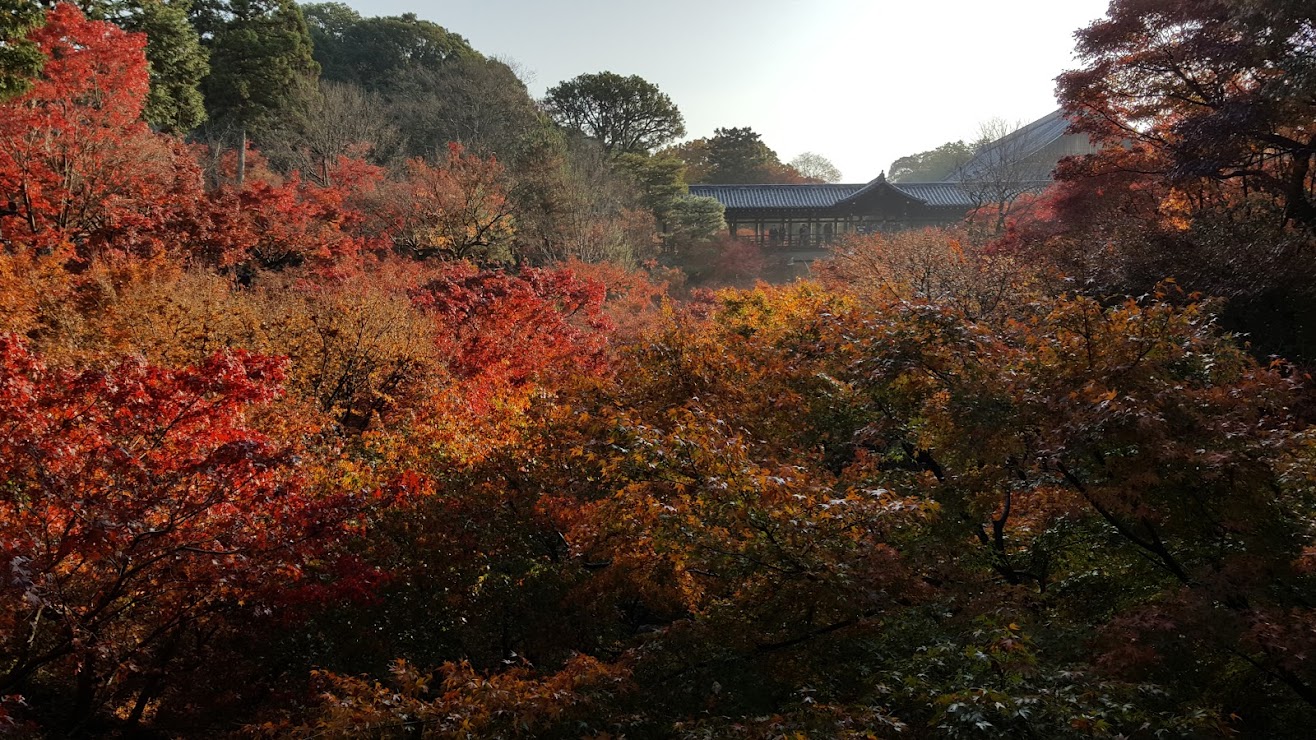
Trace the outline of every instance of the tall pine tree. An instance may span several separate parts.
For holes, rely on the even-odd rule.
[[[207,108],[212,119],[235,128],[239,135],[239,157],[237,179],[240,187],[245,177],[245,151],[248,134],[259,138],[262,131],[289,121],[302,101],[314,92],[320,68],[313,58],[313,46],[302,11],[293,0],[233,0],[229,4],[227,22],[217,30],[211,44],[211,73],[205,85]]]
[[[128,30],[145,33],[148,39],[147,56],[151,69],[151,89],[145,112],[146,120],[154,126],[170,132],[181,133],[194,129],[207,119],[201,85],[209,71],[208,54],[201,44],[199,35],[188,19],[191,0],[135,0],[126,22],[120,24]]]

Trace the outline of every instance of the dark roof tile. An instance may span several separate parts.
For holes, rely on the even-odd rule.
[[[975,202],[969,191],[959,183],[938,182],[940,183],[886,183],[893,189],[903,194],[920,201],[930,206],[955,206],[972,207]]]
[[[807,209],[828,208],[847,198],[864,187],[860,184],[772,184],[768,185],[690,185],[689,195],[714,198],[730,209],[787,209],[794,208]]]
[[[691,185],[688,192],[693,196],[711,197],[719,201],[728,210],[736,209],[745,210],[824,209],[853,203],[868,193],[884,190],[892,191],[931,207],[970,208],[977,204],[972,184],[963,182],[899,183],[887,181],[883,176],[867,184],[802,184],[736,185]],[[1049,180],[1015,182],[1010,186],[1011,193],[1039,192],[1047,188]]]
[[[868,193],[883,190],[891,190],[929,206],[958,207],[973,207],[974,200],[969,192],[962,184],[951,182],[921,183],[890,182],[882,175],[845,199],[846,202],[854,202]]]

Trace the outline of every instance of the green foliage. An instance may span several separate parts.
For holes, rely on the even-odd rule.
[[[708,155],[710,170],[707,177],[709,182],[728,184],[748,184],[766,182],[768,168],[779,161],[776,153],[763,143],[760,135],[748,127],[744,128],[718,128],[709,142],[709,151]]]
[[[687,178],[692,183],[741,184],[786,183],[803,183],[812,181],[793,167],[782,163],[776,153],[762,142],[761,136],[750,128],[717,128],[713,137],[699,140],[672,147],[669,151],[687,163]]]
[[[888,172],[888,179],[897,182],[936,182],[945,180],[953,175],[974,156],[973,147],[962,141],[947,142],[935,149],[899,158],[892,163]]]
[[[147,34],[146,54],[150,67],[151,90],[144,113],[147,122],[165,131],[185,134],[206,121],[204,98],[200,86],[210,71],[207,51],[201,45],[199,35],[189,20],[190,0],[169,2],[133,0],[132,2],[116,3],[108,16],[125,30]]]
[[[317,3],[303,7],[314,46],[316,61],[321,65],[325,79],[356,84],[368,90],[389,89],[403,73],[419,71],[435,72],[454,60],[479,56],[465,39],[432,22],[419,19],[414,13],[408,13],[401,16],[364,18],[342,3]]]
[[[725,210],[721,203],[714,198],[704,197],[684,197],[676,200],[670,212],[670,232],[668,237],[671,243],[686,245],[710,240],[720,232],[726,229]]]
[[[655,85],[636,75],[626,77],[607,71],[599,73],[581,75],[551,88],[544,101],[550,115],[561,125],[597,139],[609,154],[646,153],[685,135],[684,118],[672,100]]]
[[[478,54],[463,37],[413,15],[366,18],[342,3],[320,3],[303,6],[323,78],[379,95],[376,115],[387,118],[401,136],[404,154],[415,157],[441,158],[450,142],[457,142],[474,151],[511,161],[545,123],[524,84],[507,64]]]
[[[516,208],[519,227],[517,251],[521,259],[536,265],[574,258],[588,262],[612,262],[626,266],[650,258],[657,247],[654,218],[641,201],[641,192],[626,172],[619,170],[597,142],[579,135],[566,137],[560,129],[544,128],[528,138],[512,165],[518,177],[510,193]]]
[[[232,0],[228,9],[231,16],[217,32],[211,44],[211,73],[205,84],[207,108],[211,117],[218,122],[256,130],[292,113],[300,101],[313,92],[319,69],[312,56],[312,45],[306,23],[297,5],[291,0]]]
[[[669,154],[661,152],[653,155],[629,153],[617,157],[616,165],[633,179],[641,194],[641,202],[649,209],[660,224],[668,223],[674,210],[687,193],[688,188],[684,180],[685,165],[680,159]]]
[[[31,88],[31,79],[40,72],[44,59],[39,49],[25,38],[26,32],[42,22],[43,14],[40,5],[26,0],[0,0],[0,102],[19,96]]]
[[[448,142],[458,142],[474,150],[512,160],[547,126],[523,82],[507,64],[475,54],[454,58],[436,69],[418,68],[401,71],[387,81],[387,109],[406,140],[408,152],[413,156],[432,157],[442,152]]]
[[[323,45],[331,44],[339,40],[354,26],[362,21],[363,17],[356,10],[341,2],[306,3],[301,7],[317,51],[321,51]],[[325,76],[331,78],[327,67],[321,62]]]
[[[224,24],[231,16],[229,9],[230,0],[191,0],[188,12],[189,20],[200,36],[204,45],[209,46],[222,29]]]
[[[984,738],[1035,734],[1053,738],[1111,736],[1135,730],[1178,737],[1214,734],[1227,730],[1208,708],[1189,705],[1177,711],[1158,705],[1158,686],[1116,681],[1076,668],[1067,669],[1048,664],[1044,649],[1027,629],[997,613],[980,616],[960,632],[927,640],[916,632],[938,632],[924,621],[896,629],[904,637],[920,643],[906,663],[882,678],[892,700],[913,710],[903,716],[935,729],[936,736]]]

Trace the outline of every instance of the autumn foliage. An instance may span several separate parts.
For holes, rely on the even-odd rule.
[[[512,213],[501,182],[503,170],[499,162],[467,153],[459,144],[451,144],[444,166],[434,167],[420,159],[408,162],[406,178],[397,183],[383,186],[377,208],[384,221],[378,230],[388,236],[399,249],[418,258],[436,257],[498,261],[506,259],[508,244],[514,232]]]
[[[140,119],[147,91],[147,70],[142,37],[129,35],[108,23],[86,20],[72,4],[59,4],[49,13],[45,25],[31,32],[31,38],[48,58],[40,78],[29,92],[0,106],[0,206],[0,238],[9,250],[66,251],[70,257],[86,258],[104,251],[150,254],[165,249],[166,234],[175,210],[199,193],[199,171],[181,154],[182,143],[153,135]]]
[[[1062,82],[1075,107],[1136,121],[1137,138],[1113,129],[1107,152],[1063,165],[1062,181],[988,242],[972,227],[862,236],[841,244],[810,281],[749,285],[764,258],[713,242],[695,279],[740,286],[686,291],[684,273],[660,266],[539,260],[516,246],[548,225],[518,221],[503,163],[459,146],[396,170],[346,155],[307,178],[249,151],[242,185],[227,173],[235,158],[152,131],[139,121],[147,88],[142,39],[58,4],[29,36],[48,58],[30,90],[0,104],[0,733],[22,736],[497,737],[1301,737],[1316,717],[1316,451],[1307,354],[1287,361],[1267,354],[1273,309],[1306,331],[1294,294],[1311,241],[1296,194],[1263,183],[1301,168],[1297,149],[1249,174],[1193,169],[1186,131],[1216,131],[1179,108],[1178,81],[1159,76],[1137,106],[1105,96],[1167,56],[1134,54],[1176,18],[1184,31],[1284,17],[1285,3],[1120,3],[1080,39],[1092,69]],[[1246,120],[1292,139],[1306,99]],[[1236,243],[1249,244],[1247,272],[1225,273]],[[601,218],[572,228],[626,230]]]
[[[248,426],[249,409],[275,399],[284,376],[284,361],[239,352],[215,355],[196,367],[168,371],[129,358],[100,370],[52,371],[20,340],[9,334],[0,340],[0,423],[6,431],[0,446],[5,493],[0,521],[5,534],[0,562],[5,571],[3,623],[6,694],[38,680],[67,683],[73,708],[86,717],[107,706],[124,707],[132,725],[181,672],[190,671],[223,624],[223,616],[239,612],[273,615],[301,579],[303,570],[333,546],[350,507],[342,494],[316,496],[306,490],[293,453]]]

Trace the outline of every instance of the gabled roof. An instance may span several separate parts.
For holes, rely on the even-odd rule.
[[[866,186],[859,184],[761,184],[757,185],[690,185],[689,195],[716,198],[726,209],[810,209],[829,208]]]
[[[884,172],[881,172],[878,177],[855,190],[855,191],[838,201],[838,202],[852,202],[859,197],[889,185]]]
[[[1005,136],[989,145],[952,176],[941,182],[908,183],[887,181],[884,173],[870,182],[862,184],[732,184],[692,185],[689,189],[690,195],[715,198],[728,210],[752,210],[825,209],[853,203],[862,196],[884,190],[930,207],[971,208],[981,199],[974,197],[973,175],[1008,156],[1011,160],[1022,160],[1037,153],[1066,135],[1070,124],[1062,111],[1058,110]],[[1032,180],[1033,175],[1021,173],[1015,192],[1041,191],[1050,180]]]
[[[985,194],[975,183],[950,181],[914,183],[888,181],[884,173],[867,184],[813,184],[689,185],[689,195],[714,198],[728,210],[819,210],[852,205],[866,195],[886,192],[932,208],[958,208],[969,209],[981,204]],[[1001,188],[1013,196],[1028,192],[1041,192],[1050,184],[1050,180],[1022,180],[1014,183],[999,183],[992,189]]]
[[[877,178],[837,203],[853,203],[865,195],[883,190],[893,192],[928,206],[939,207],[972,207],[975,203],[970,192],[962,184],[952,182],[920,183],[888,182],[884,173]]]
[[[937,207],[972,207],[975,202],[969,190],[963,184],[951,182],[925,183],[891,183],[883,175],[866,184],[781,184],[759,185],[691,185],[688,192],[694,196],[711,197],[722,203],[725,208],[742,210],[823,209],[854,202],[861,196],[884,189],[928,206]]]

